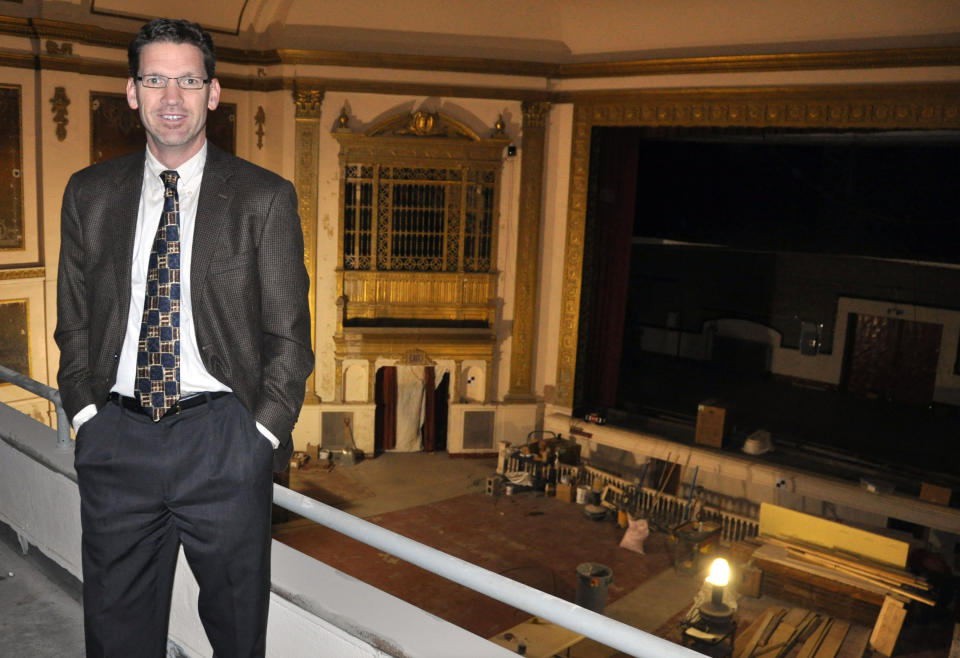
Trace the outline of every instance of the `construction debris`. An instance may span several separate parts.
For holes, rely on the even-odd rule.
[[[789,558],[817,566],[829,573],[833,572],[847,579],[858,580],[883,589],[888,593],[915,600],[930,606],[935,606],[937,602],[923,594],[931,589],[930,585],[923,579],[915,576],[904,570],[889,567],[851,556],[846,557],[830,553],[812,546],[773,538],[765,538],[767,543],[785,548]]]
[[[850,624],[826,615],[799,608],[789,609],[771,606],[735,640],[733,658],[782,658],[798,648],[797,658],[834,658],[842,646]]]

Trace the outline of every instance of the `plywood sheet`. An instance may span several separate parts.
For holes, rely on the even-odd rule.
[[[810,543],[830,549],[842,551],[863,556],[876,561],[901,568],[905,566],[909,547],[907,543],[817,517],[767,503],[763,503],[760,508],[759,523],[759,534]]]

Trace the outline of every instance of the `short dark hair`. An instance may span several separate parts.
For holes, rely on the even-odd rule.
[[[199,48],[203,57],[207,77],[212,79],[215,75],[215,49],[211,36],[200,25],[186,20],[159,18],[151,21],[144,25],[128,46],[128,65],[131,78],[139,75],[140,55],[144,47],[149,44],[161,42],[193,45]]]

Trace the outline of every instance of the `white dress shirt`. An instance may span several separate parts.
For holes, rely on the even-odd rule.
[[[207,372],[201,359],[193,320],[190,280],[192,248],[199,194],[207,152],[205,141],[199,152],[176,169],[178,174],[177,191],[179,200],[181,305],[180,310],[180,386],[182,398],[205,392],[231,392],[230,388]],[[125,336],[119,359],[116,382],[110,391],[128,397],[134,397],[137,356],[150,255],[164,205],[164,185],[160,175],[166,169],[147,148],[144,175],[133,250],[130,305]],[[88,405],[74,416],[73,425],[76,430],[96,413],[96,405]],[[280,441],[268,430],[257,421],[257,428],[276,448]]]

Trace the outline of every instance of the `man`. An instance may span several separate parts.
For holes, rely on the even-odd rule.
[[[288,460],[291,437],[313,361],[302,236],[293,186],[278,176],[217,149],[205,137],[206,116],[220,101],[212,40],[197,24],[160,18],[145,25],[129,46],[128,103],[139,115],[146,132],[147,150],[89,167],[71,177],[63,197],[56,339],[62,353],[58,380],[63,402],[77,432],[75,460],[81,503],[85,630],[88,656],[165,656],[173,573],[180,545],[199,583],[199,614],[217,657],[264,656],[269,591],[271,464]]]

